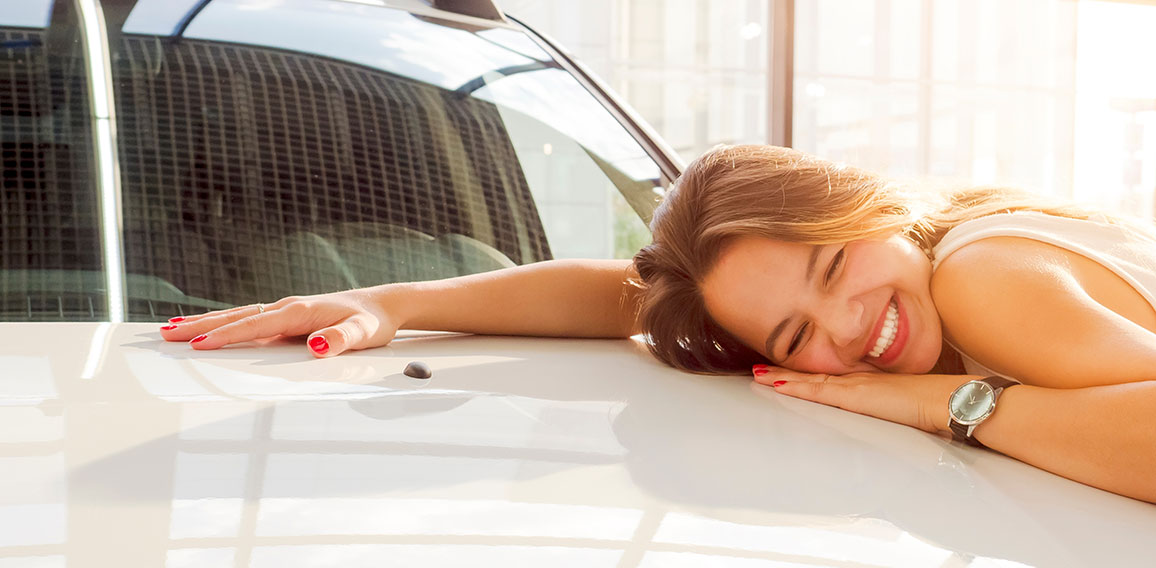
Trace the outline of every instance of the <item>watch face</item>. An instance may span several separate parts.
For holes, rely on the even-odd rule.
[[[952,395],[949,402],[951,415],[956,421],[966,424],[978,422],[987,416],[994,407],[995,401],[994,390],[985,383],[976,381],[967,383],[956,390]]]

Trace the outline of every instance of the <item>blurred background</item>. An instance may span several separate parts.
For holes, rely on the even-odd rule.
[[[628,100],[687,161],[718,143],[777,143],[894,176],[1015,185],[1043,193],[1073,198],[1123,214],[1156,217],[1156,36],[1156,0],[582,0],[502,0],[500,7],[563,44]]]

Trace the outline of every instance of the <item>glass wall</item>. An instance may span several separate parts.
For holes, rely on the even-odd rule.
[[[794,121],[794,146],[826,157],[901,176],[943,176],[981,183],[1000,182],[1039,188],[1061,194],[1071,186],[1075,75],[1075,2],[1050,0],[797,0],[796,7]]]
[[[1080,200],[1124,214],[1154,217],[1156,208],[1156,75],[1146,71],[1156,51],[1156,2],[1097,0],[794,0],[793,147],[895,176],[977,184],[998,183]],[[562,43],[610,83],[688,160],[717,143],[768,142],[769,13],[777,0],[599,0],[579,3],[556,0],[506,0],[501,7]]]
[[[1156,3],[1131,3],[1100,1],[1084,1],[1079,4],[1075,143],[1074,198],[1095,201],[1113,210],[1156,218],[1154,199],[1156,192],[1156,74],[1150,72],[1156,52]]]
[[[505,0],[500,3],[503,10],[559,42],[604,80],[647,120],[686,161],[691,159],[718,143],[761,143],[767,139],[767,28],[768,0],[594,0],[579,2],[568,0]]]

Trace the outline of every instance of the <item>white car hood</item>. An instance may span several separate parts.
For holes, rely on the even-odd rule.
[[[6,323],[0,331],[0,566],[582,566],[1016,566],[1150,565],[1156,551],[1156,506],[1084,486],[987,450],[971,449],[910,428],[779,395],[744,378],[695,376],[663,367],[637,341],[490,337],[408,332],[388,347],[315,361],[296,338],[202,352],[160,340],[156,324]],[[407,362],[425,361],[434,373],[427,382],[401,375]]]

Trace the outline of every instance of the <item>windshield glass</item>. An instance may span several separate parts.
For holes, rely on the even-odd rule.
[[[203,3],[141,0],[126,14],[105,14],[110,23],[123,22],[120,32],[110,34],[126,294],[126,320],[149,321],[229,306],[385,283],[450,277],[561,257],[629,257],[650,239],[645,225],[665,183],[655,163],[599,101],[523,32],[507,25],[478,26],[392,8],[332,0],[215,0]],[[58,290],[103,306],[101,267],[60,260],[33,265],[5,259],[5,283],[19,276],[25,284],[5,284],[5,298],[32,298],[35,280],[68,281]],[[62,194],[47,180],[36,195],[80,210],[94,210],[95,192]],[[5,320],[105,319],[99,310],[82,315],[27,309],[5,311]],[[97,236],[96,215],[72,224]],[[60,219],[42,220],[40,230],[59,230]],[[99,238],[92,237],[91,257],[100,262]],[[87,182],[90,172],[69,170]]]

